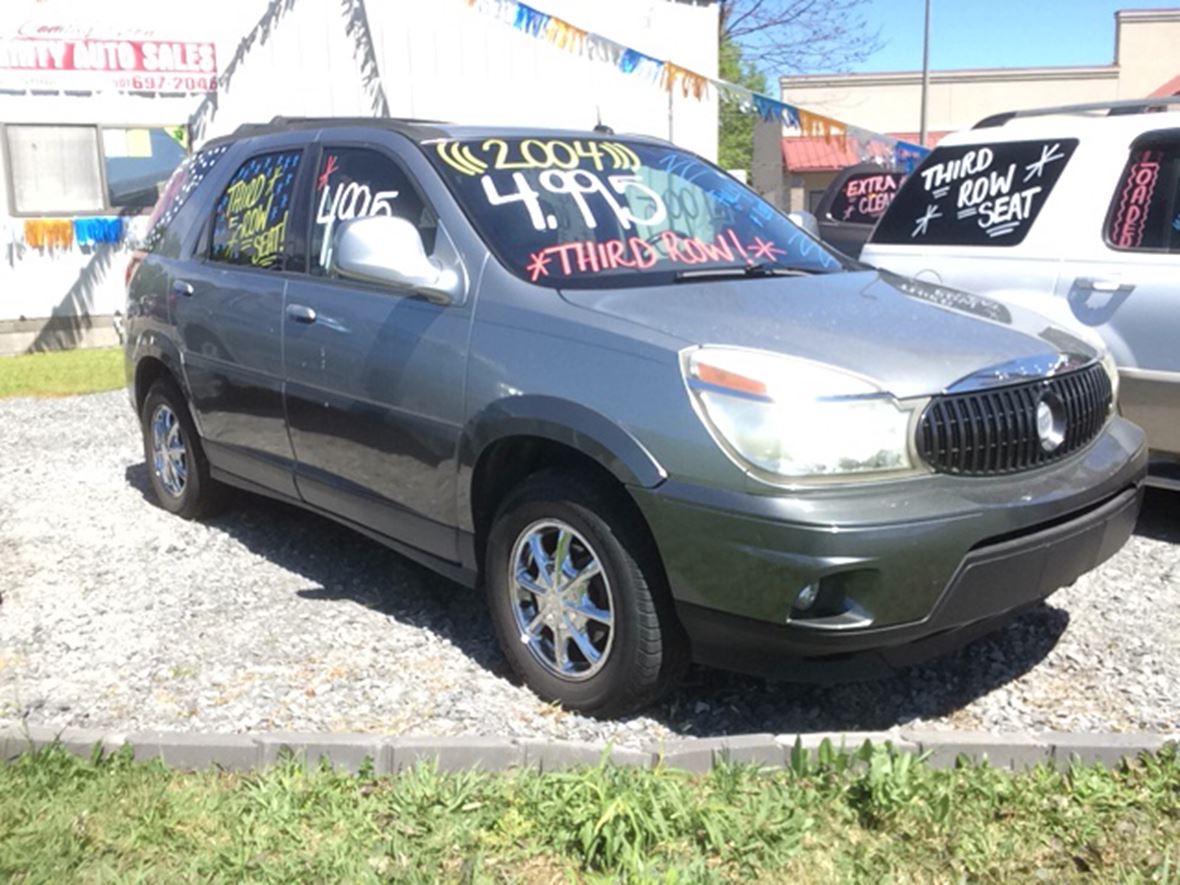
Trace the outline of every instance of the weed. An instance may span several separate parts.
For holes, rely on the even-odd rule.
[[[358,777],[286,758],[270,769],[248,774],[169,771],[157,762],[137,764],[128,750],[82,760],[54,746],[0,764],[0,879],[339,881],[651,881],[655,882],[952,880],[1067,879],[1088,876],[1180,884],[1180,760],[1173,748],[1118,768],[1076,767],[1064,773],[1045,767],[1017,774],[980,765],[935,771],[921,759],[880,746],[844,753],[828,745],[808,754],[797,745],[783,771],[724,764],[703,777],[663,768],[646,770],[599,765],[565,772],[444,773],[427,764],[392,776],[374,776],[371,765]]]

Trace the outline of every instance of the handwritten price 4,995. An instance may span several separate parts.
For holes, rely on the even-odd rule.
[[[484,141],[476,148],[473,143],[450,141],[439,142],[436,147],[437,154],[448,166],[465,175],[478,176],[490,170],[557,169],[571,170],[580,167],[584,160],[599,173],[608,167],[614,170],[632,170],[640,168],[642,164],[637,154],[626,144],[607,141],[577,141],[525,139],[511,146],[504,139],[492,138]],[[517,149],[517,158],[512,157],[512,147]]]

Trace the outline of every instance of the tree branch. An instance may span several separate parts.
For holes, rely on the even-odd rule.
[[[881,48],[880,30],[870,30],[862,14],[869,0],[721,0],[719,20],[720,39],[738,44],[744,60],[771,75],[799,72],[838,71],[865,59]]]

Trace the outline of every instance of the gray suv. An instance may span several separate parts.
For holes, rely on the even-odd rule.
[[[578,132],[468,127],[417,121],[277,119],[205,145],[171,179],[128,274],[127,378],[159,504],[186,519],[209,514],[229,486],[273,496],[342,522],[466,585],[483,588],[506,658],[536,694],[590,714],[615,715],[642,708],[668,687],[690,660],[791,678],[836,678],[908,664],[961,644],[1072,581],[1120,548],[1135,524],[1146,460],[1142,432],[1118,416],[1108,355],[1032,312],[857,265],[826,248],[716,166],[659,140]]]

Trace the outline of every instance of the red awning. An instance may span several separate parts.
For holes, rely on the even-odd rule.
[[[1149,97],[1167,97],[1180,95],[1180,74],[1151,93]]]
[[[782,149],[785,168],[792,172],[827,172],[836,171],[861,162],[862,158],[838,138],[827,139],[822,136],[793,136],[782,138]],[[890,133],[891,137],[917,144],[918,133]],[[948,132],[928,132],[927,142],[930,147],[936,145]]]
[[[859,159],[847,145],[843,145],[837,138],[829,140],[819,136],[801,136],[797,137],[783,137],[782,142],[784,165],[790,172],[810,172],[835,171],[857,163]]]

